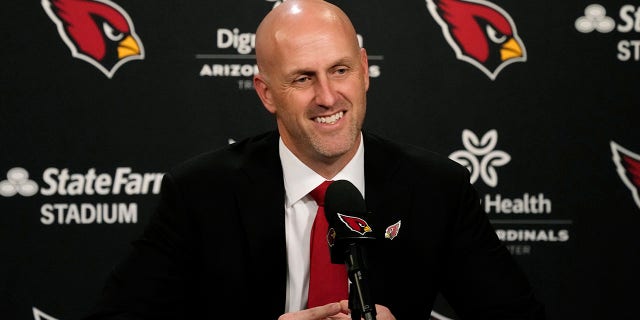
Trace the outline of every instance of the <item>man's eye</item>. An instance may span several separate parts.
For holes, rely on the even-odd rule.
[[[340,68],[336,70],[336,73],[339,74],[343,74],[347,73],[348,69],[346,68]]]
[[[305,77],[301,77],[294,80],[294,82],[299,83],[304,83],[311,79],[310,78],[306,76]]]

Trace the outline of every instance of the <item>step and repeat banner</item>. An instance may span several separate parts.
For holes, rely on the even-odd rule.
[[[524,268],[552,319],[634,318],[637,312],[637,289],[640,285],[640,239],[636,231],[640,225],[640,3],[636,0],[517,1],[513,0],[346,0],[334,1],[350,15],[369,57],[371,81],[366,129],[394,139],[420,145],[447,156],[467,167],[497,234]],[[282,1],[268,0],[179,1],[175,0],[33,0],[7,2],[0,11],[2,24],[0,122],[0,319],[77,319],[96,301],[108,273],[125,253],[154,210],[163,173],[181,160],[276,127],[274,120],[262,106],[251,84],[255,72],[254,32],[262,16]],[[432,319],[458,319],[442,298],[432,313]]]

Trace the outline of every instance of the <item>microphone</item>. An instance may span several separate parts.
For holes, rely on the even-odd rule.
[[[329,230],[327,235],[332,263],[346,263],[351,286],[349,296],[349,306],[352,311],[351,315],[353,320],[360,320],[361,316],[366,320],[376,320],[376,315],[375,305],[372,300],[368,280],[368,263],[366,254],[367,248],[375,239],[372,228],[367,221],[372,219],[371,215],[366,209],[366,205],[363,197],[359,190],[350,182],[346,180],[336,180],[328,186],[325,197],[325,213],[329,226]]]

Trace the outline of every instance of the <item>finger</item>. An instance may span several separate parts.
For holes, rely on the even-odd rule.
[[[376,310],[376,319],[379,320],[396,320],[396,319],[391,312],[386,306],[375,304]],[[349,315],[350,314],[350,310],[348,306],[349,303],[348,300],[342,300],[339,302],[341,307],[341,312],[345,314],[345,315]],[[330,319],[342,319],[342,317],[338,318],[333,318],[333,317]],[[350,316],[345,318],[350,319]]]
[[[349,313],[350,315],[349,302],[348,300],[342,300],[339,302],[341,307],[341,312],[348,315]]]
[[[339,314],[342,310],[340,303],[330,303],[328,304],[311,308],[300,311],[299,317],[294,318],[297,320],[307,320],[324,319]]]
[[[351,316],[348,315],[343,313],[338,313],[337,315],[331,316],[326,319],[333,320],[351,320]]]
[[[379,320],[396,320],[396,319],[388,308],[382,305],[375,304],[376,310],[376,315],[377,313],[376,319]]]

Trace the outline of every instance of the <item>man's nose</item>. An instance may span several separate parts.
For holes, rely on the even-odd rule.
[[[335,84],[331,82],[331,80],[325,77],[320,77],[316,83],[315,90],[315,98],[316,104],[329,107],[334,105],[337,99],[337,94],[335,90]]]

